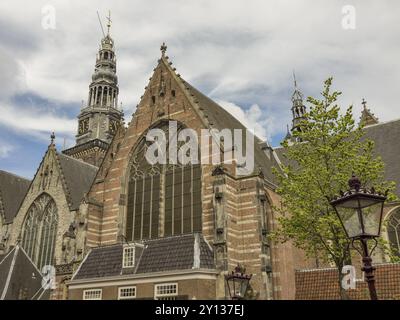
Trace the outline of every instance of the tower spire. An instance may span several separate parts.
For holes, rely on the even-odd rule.
[[[78,133],[76,136],[76,146],[70,149],[64,151],[64,153],[78,157],[82,156],[77,151],[87,150],[94,146],[102,148],[106,150],[123,118],[123,113],[119,109],[118,96],[119,92],[117,72],[117,63],[114,45],[114,42],[110,35],[111,19],[110,11],[107,17],[107,35],[103,31],[103,36],[100,43],[100,47],[96,57],[95,68],[89,87],[89,92],[87,102],[83,104],[80,114],[78,116]],[[91,164],[99,165],[99,157],[94,155],[95,162]]]
[[[291,133],[293,134],[293,132],[300,130],[300,125],[301,121],[305,119],[306,109],[306,108],[303,102],[303,95],[299,89],[297,83],[295,72],[293,70],[294,90],[291,100],[292,100],[292,105],[291,109],[292,113],[292,124]],[[290,139],[294,139],[294,138],[292,134]]]

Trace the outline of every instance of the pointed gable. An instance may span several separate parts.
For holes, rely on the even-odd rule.
[[[17,213],[22,201],[24,198],[28,190],[31,181],[27,179],[17,176],[11,173],[0,170],[0,214],[4,214],[4,223],[11,223]]]
[[[367,103],[363,98],[362,105],[363,103],[363,108],[360,119],[360,123],[364,124],[364,126],[368,126],[376,124],[380,123],[379,122],[378,118],[373,114],[369,108],[367,108]]]
[[[172,67],[172,62],[170,62],[168,56],[163,55],[159,60],[149,83],[134,115],[131,125],[143,125],[140,120],[145,116],[144,113],[148,111],[148,106],[152,106],[151,120],[147,124],[148,127],[159,119],[173,119],[176,114],[192,109],[194,114],[197,115],[204,129],[240,129],[244,131],[247,129],[243,124],[217,103],[202,93],[182,78],[180,74],[176,73],[176,69]],[[271,182],[275,182],[275,178],[272,171],[272,167],[280,168],[280,161],[269,143],[255,137],[254,146],[254,161],[255,159],[254,174],[258,173],[261,168],[267,180]],[[174,100],[179,94],[184,97],[178,105]]]

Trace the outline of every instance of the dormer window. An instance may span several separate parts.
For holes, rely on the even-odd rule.
[[[134,267],[135,259],[135,247],[132,245],[128,245],[123,248],[123,268],[130,268]]]

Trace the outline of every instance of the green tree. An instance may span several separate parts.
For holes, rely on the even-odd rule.
[[[282,199],[282,207],[275,209],[281,211],[278,229],[272,235],[274,239],[284,242],[291,240],[296,247],[303,249],[308,257],[313,257],[326,263],[334,263],[339,273],[340,296],[343,300],[348,298],[346,291],[341,288],[342,275],[341,271],[343,266],[351,262],[351,258],[347,239],[339,220],[330,204],[329,199],[333,199],[342,190],[348,190],[348,181],[353,172],[360,178],[364,186],[374,186],[376,190],[382,192],[389,190],[389,198],[393,199],[394,184],[384,181],[384,165],[380,157],[374,156],[373,152],[374,142],[364,138],[363,124],[356,125],[352,112],[352,106],[348,107],[345,113],[341,113],[340,108],[337,103],[337,99],[341,92],[331,92],[332,77],[324,82],[324,89],[320,100],[311,97],[307,100],[311,108],[300,125],[300,130],[293,133],[296,142],[289,146],[288,140],[284,142],[286,163],[283,167],[283,172],[275,171],[279,181],[278,193]]]

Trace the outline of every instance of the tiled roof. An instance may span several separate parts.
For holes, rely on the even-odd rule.
[[[47,290],[43,290],[42,285],[42,277],[39,271],[28,257],[22,247],[16,246],[5,256],[3,260],[0,260],[0,299],[9,300],[25,299],[29,300],[33,299],[48,300],[51,293]]]
[[[220,130],[225,129],[241,129],[245,133],[246,128],[243,124],[222,107],[199,91],[183,79],[185,85],[198,102],[198,104],[208,118],[213,128]],[[268,150],[264,150],[262,149],[270,145],[266,142],[264,142],[255,136],[254,143],[254,173],[258,173],[261,168],[266,179],[275,184],[276,179],[272,171],[273,166],[279,170],[280,164],[272,153],[272,147],[270,155]],[[246,149],[246,140],[243,138],[243,153]]]
[[[79,208],[80,203],[84,196],[84,194],[88,192],[98,170],[98,168],[92,165],[66,155],[59,153],[57,153],[62,171],[69,194],[71,201],[71,210],[75,210]]]
[[[333,300],[340,299],[338,273],[337,269],[333,268],[325,268],[327,269],[297,270],[295,274],[296,293],[294,297],[298,300]],[[377,294],[380,300],[391,299],[400,299],[400,264],[386,264],[377,264],[375,274]],[[356,281],[356,289],[350,289],[347,291],[350,299],[370,299],[367,283],[364,281]],[[360,278],[361,271],[356,269],[357,278]]]
[[[99,247],[92,249],[82,263],[73,280],[116,276],[129,273],[132,274],[139,274],[183,270],[190,270],[194,268],[210,269],[214,269],[214,259],[212,249],[206,242],[201,234],[187,234],[144,241],[135,247],[135,269],[122,269],[123,244],[118,244],[107,246]],[[196,255],[200,255],[199,264],[197,259]]]
[[[385,164],[385,179],[389,181],[395,181],[397,186],[396,193],[400,197],[400,119],[391,121],[369,126],[365,128],[366,133],[365,137],[374,141],[375,144],[374,148],[375,154],[381,156],[383,161]]]
[[[30,180],[26,179],[4,171],[0,170],[0,210],[3,206],[4,213],[5,223],[11,223],[16,215],[19,208],[28,190],[30,184]]]

